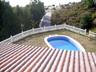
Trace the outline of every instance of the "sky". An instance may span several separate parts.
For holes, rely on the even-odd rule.
[[[56,5],[63,4],[68,4],[70,2],[80,2],[82,0],[39,0],[45,3],[44,4],[45,6],[54,5],[52,4]],[[4,1],[9,1],[9,2],[11,6],[15,6],[18,5],[23,7],[31,2],[29,1],[31,0],[6,0]]]

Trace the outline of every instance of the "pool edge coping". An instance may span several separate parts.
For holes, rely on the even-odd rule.
[[[78,44],[80,51],[85,52],[85,48],[76,40],[75,39],[70,37],[71,36],[64,35],[60,35],[56,34],[54,35],[50,35],[44,38],[45,43],[46,43],[49,48],[55,49],[57,48],[51,47],[53,46],[49,44],[47,39],[51,37],[58,36],[63,36],[68,38],[69,39],[70,39],[76,43],[77,46]],[[61,48],[60,50],[62,50]],[[71,51],[71,50],[70,49],[70,51]]]

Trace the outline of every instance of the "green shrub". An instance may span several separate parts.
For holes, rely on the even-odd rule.
[[[96,13],[95,11],[92,15],[93,20],[95,17],[96,19]]]
[[[94,0],[82,0],[87,7],[90,8],[94,6]]]
[[[89,32],[89,30],[92,26],[92,17],[90,12],[87,12],[82,15],[84,16],[82,16],[80,21],[82,25],[81,24],[81,28],[88,30],[86,31]]]

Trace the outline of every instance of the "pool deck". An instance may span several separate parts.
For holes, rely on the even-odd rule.
[[[96,72],[96,53],[94,52],[88,52],[72,51],[68,51],[55,49],[40,47],[36,47],[28,45],[11,44],[0,44],[0,72]]]

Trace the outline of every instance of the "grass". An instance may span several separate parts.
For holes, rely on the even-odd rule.
[[[96,32],[96,27],[94,28],[92,28],[91,31]]]
[[[69,31],[64,29],[64,30],[51,31],[49,32],[41,33],[32,35],[25,38],[14,43],[23,44],[31,45],[36,46],[40,47],[38,46],[43,47],[49,47],[45,44],[44,40],[44,37],[55,34],[64,35],[70,36],[71,37],[76,40],[84,47],[86,51],[95,52],[96,52],[96,40],[88,38],[88,37],[82,35],[72,32]]]

